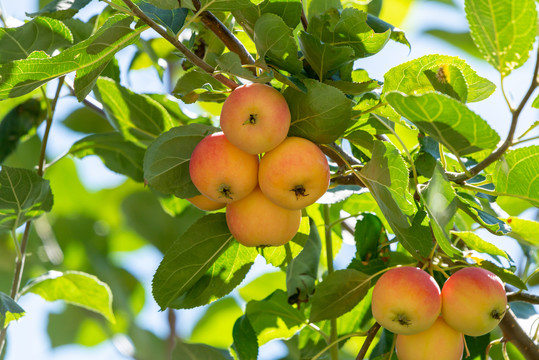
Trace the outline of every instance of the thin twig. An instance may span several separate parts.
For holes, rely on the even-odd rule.
[[[452,173],[448,173],[448,179],[454,182],[460,183],[478,174],[488,166],[500,158],[512,144],[519,117],[524,107],[539,84],[538,85],[537,77],[539,73],[539,47],[537,53],[537,57],[531,83],[528,90],[517,108],[512,111],[512,119],[509,131],[505,141],[492,153],[486,158],[468,170],[469,174],[463,173],[454,174]]]
[[[306,16],[304,7],[304,3],[305,2],[301,1],[302,8],[301,15],[301,22],[303,27],[306,32],[308,28],[308,20]]]
[[[103,105],[98,101],[90,96],[86,96],[82,101],[83,104],[96,113],[102,117],[106,119],[106,114],[104,110]],[[76,96],[75,93],[73,81],[70,78],[66,77],[65,80],[65,84],[69,87],[70,91],[73,96]]]
[[[527,293],[518,291],[520,292],[516,292],[508,293],[507,296],[507,301],[510,302],[523,302],[536,305],[539,305],[539,296],[537,295]]]
[[[167,317],[169,328],[169,336],[167,340],[168,346],[167,350],[168,352],[168,359],[171,360],[173,359],[173,351],[176,345],[176,322],[177,320],[175,310],[171,308],[169,308]]]
[[[131,10],[134,14],[138,17],[179,50],[187,59],[200,68],[213,76],[217,80],[231,89],[234,89],[239,86],[236,82],[220,74],[215,73],[215,69],[192,52],[177,39],[169,34],[143,12],[130,0],[122,0]]]
[[[243,44],[214,14],[206,10],[200,13],[200,18],[205,27],[212,31],[223,43],[228,49],[238,55],[242,64],[254,64],[255,60],[247,50]],[[201,5],[199,0],[192,0],[194,6],[197,11],[200,11]],[[247,68],[256,76],[256,68],[252,67]]]
[[[37,174],[41,177],[43,176],[43,170],[44,172],[46,149],[47,145],[50,131],[52,124],[53,116],[63,83],[64,83],[65,76],[59,77],[59,79],[55,96],[51,104],[47,100],[48,113],[46,121],[46,125],[43,137],[39,161],[38,166]],[[46,99],[46,93],[43,91],[45,97]]]
[[[356,358],[356,360],[363,360],[370,346],[381,326],[377,322],[367,331],[367,336]]]

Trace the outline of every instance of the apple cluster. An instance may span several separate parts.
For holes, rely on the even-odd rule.
[[[398,267],[385,272],[377,282],[373,290],[372,299],[372,314],[379,324],[397,335],[396,344],[397,356],[399,360],[420,360],[433,359],[433,353],[438,360],[461,360],[464,346],[464,335],[475,336],[483,335],[493,330],[504,316],[507,305],[507,298],[503,283],[500,278],[491,272],[477,267],[464,268],[451,275],[444,284],[441,291],[433,277],[426,272],[416,267]]]
[[[312,204],[324,194],[329,186],[330,174],[327,159],[317,145],[306,139],[298,137],[287,137],[291,120],[290,110],[284,96],[271,86],[254,83],[237,87],[224,102],[220,117],[221,132],[209,135],[200,141],[192,153],[189,166],[191,180],[201,194],[187,200],[203,210],[216,210],[226,206],[226,218],[229,229],[237,241],[247,246],[281,246],[292,239],[299,229],[301,218],[301,209]]]

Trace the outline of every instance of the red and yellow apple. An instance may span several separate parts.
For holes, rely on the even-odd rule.
[[[372,297],[372,313],[377,322],[388,330],[396,334],[412,335],[427,330],[436,320],[440,314],[442,304],[439,285],[427,272],[415,267],[398,267],[388,271],[381,276],[374,287]]]
[[[487,270],[475,267],[469,267],[460,270],[451,275],[445,283],[442,289],[442,313],[445,320],[450,326],[466,335],[475,336],[483,335],[493,330],[499,323],[505,314],[507,305],[507,298],[503,283],[499,277]]]
[[[301,209],[314,203],[327,191],[330,179],[329,165],[323,152],[313,143],[303,138],[297,137],[288,137],[278,146],[264,155],[261,159],[258,178],[260,188],[265,195],[276,204],[282,207],[293,210]]]
[[[301,210],[291,210],[285,209],[276,205],[267,198],[258,187],[246,197],[238,201],[228,205],[226,211],[226,218],[228,226],[232,234],[237,241],[246,246],[277,246],[285,244],[292,239],[297,232],[299,228],[301,220]]]
[[[196,207],[201,210],[208,211],[212,211],[220,209],[226,206],[226,203],[214,201],[205,196],[201,194],[190,198],[185,199],[188,201]]]
[[[259,164],[258,156],[247,153],[231,144],[227,139],[222,132],[209,135],[199,142],[192,153],[189,165],[190,176],[193,183],[202,194],[214,201],[225,203],[230,203],[241,199],[249,194],[257,185],[258,168]]]
[[[291,116],[288,105],[283,95],[271,86],[256,83],[240,86],[233,91],[224,102],[220,117],[220,126],[228,140],[237,147],[251,154],[258,154],[272,150],[284,140],[290,127]]]
[[[463,334],[455,330],[447,324],[442,317],[438,317],[432,326],[426,330],[413,335],[406,335],[398,334],[396,340],[396,352],[399,360],[461,360],[464,346]]]

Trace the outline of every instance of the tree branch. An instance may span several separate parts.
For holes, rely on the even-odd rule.
[[[187,57],[187,59],[200,68],[210,74],[216,79],[231,89],[234,89],[239,86],[237,83],[221,74],[215,74],[215,69],[192,52],[177,39],[169,34],[143,12],[130,0],[122,0],[130,9],[133,13],[153,29],[166,40],[168,41]]]
[[[367,336],[356,358],[356,360],[363,360],[371,344],[380,328],[380,324],[376,322],[367,332]]]
[[[539,359],[539,348],[521,327],[518,323],[513,312],[509,308],[499,325],[500,329],[502,330],[504,339],[512,343],[524,356],[528,360],[532,360]]]
[[[169,327],[169,335],[167,341],[167,355],[169,360],[173,360],[173,352],[176,345],[176,325],[177,319],[176,314],[174,309],[170,308],[168,310],[167,319]]]
[[[512,145],[519,117],[524,107],[539,84],[537,78],[539,71],[539,49],[538,47],[536,62],[531,83],[528,90],[517,108],[512,111],[512,119],[509,131],[505,141],[492,153],[486,158],[469,170],[469,174],[463,173],[453,174],[455,173],[448,173],[448,179],[454,182],[461,183],[468,179],[472,178],[501,157],[506,150]]]
[[[101,103],[95,99],[89,96],[88,96],[82,100],[82,103],[90,109],[102,117],[106,119],[106,114]],[[68,77],[65,78],[65,83],[68,88],[73,96],[76,96],[75,93],[73,81]]]
[[[539,305],[539,296],[523,292],[513,292],[507,294],[507,301],[510,302],[516,302],[516,301],[528,303],[536,305]]]
[[[254,64],[255,60],[254,59],[244,46],[233,34],[215,15],[209,11],[205,10],[199,14],[201,20],[205,27],[212,31],[224,44],[229,50],[237,54],[240,58],[242,64]],[[199,0],[192,0],[193,4],[197,11],[200,11],[201,5]],[[256,69],[251,67],[249,69],[256,77]]]
[[[304,5],[304,1],[301,1],[302,8],[301,15],[301,22],[303,27],[305,31],[307,31],[308,25],[308,21],[305,12]]]

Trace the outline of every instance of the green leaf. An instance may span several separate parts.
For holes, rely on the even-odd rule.
[[[512,70],[524,64],[528,58],[537,34],[537,19],[536,2],[532,0],[521,0],[517,1],[509,0],[465,0],[465,6],[466,16],[469,23],[472,37],[483,57],[501,73],[502,77],[509,75]]]
[[[508,234],[511,230],[511,229],[502,219],[490,214],[482,209],[481,205],[476,198],[468,194],[457,192],[458,200],[457,206],[473,219],[475,221],[493,234],[499,236]]]
[[[204,314],[197,322],[192,331],[190,336],[189,341],[193,343],[202,343],[219,348],[226,349],[232,345],[233,341],[233,327],[236,320],[244,313],[234,298],[230,297],[226,297],[209,305]]]
[[[184,342],[180,340],[181,341],[177,341],[176,345],[172,353],[172,359],[183,360],[202,360],[200,359],[209,360],[231,360],[231,357],[227,355],[215,348],[204,344],[189,344]]]
[[[41,15],[52,18],[61,19],[65,19],[72,18],[76,13],[87,5],[92,0],[54,0],[49,2],[46,6],[37,12],[33,13],[26,13],[27,16],[33,17]]]
[[[327,80],[323,82],[334,87],[340,90],[344,93],[350,95],[361,95],[367,92],[380,88],[379,82],[375,80],[369,80],[361,82],[355,82],[339,80],[333,81],[335,80]]]
[[[38,126],[45,117],[45,111],[41,108],[41,104],[38,100],[31,98],[21,104],[16,106],[4,117],[0,123],[0,164],[16,149],[19,142],[25,135],[29,133],[31,129]]]
[[[240,10],[233,11],[233,14],[236,20],[248,34],[252,39],[254,36],[254,30],[255,24],[259,17],[267,13],[271,13],[277,15],[282,18],[286,25],[291,29],[295,29],[299,23],[302,10],[302,5],[300,0],[265,0],[257,4],[251,3],[251,6]]]
[[[104,316],[110,322],[115,323],[115,318],[112,309],[112,294],[108,285],[92,275],[81,272],[69,271],[63,273],[56,271],[51,271],[39,277],[32,280],[21,292],[26,293],[30,292],[38,295],[48,301],[64,300],[66,302],[98,313]]]
[[[455,193],[450,183],[445,176],[444,171],[439,162],[434,170],[433,175],[422,196],[430,219],[430,223],[435,237],[441,249],[449,256],[460,255],[461,251],[454,246],[451,242],[448,232],[457,209],[457,203]]]
[[[28,221],[34,219],[51,210],[53,202],[53,196],[49,185],[49,181],[43,179],[37,175],[34,171],[3,166],[0,172],[0,231],[14,230]]]
[[[159,136],[148,148],[145,154],[144,161],[144,178],[150,186],[163,193],[168,194],[173,194],[178,197],[183,198],[187,198],[200,194],[192,182],[189,173],[189,160],[192,152],[198,143],[206,136],[217,131],[217,128],[200,124],[191,124],[173,128]]]
[[[385,33],[388,29],[392,31],[391,32],[390,39],[397,42],[407,46],[411,50],[411,46],[403,31],[375,16],[369,13],[367,17],[367,24],[377,33]]]
[[[130,141],[138,145],[145,147],[153,140],[163,132],[169,129],[173,126],[172,118],[162,105],[148,96],[135,93],[116,82],[107,78],[100,78],[97,80],[95,92],[98,99],[103,105],[106,114],[109,121],[123,136],[125,140]]]
[[[68,152],[72,155],[81,158],[90,155],[96,155],[100,157],[105,165],[111,170],[130,177],[136,181],[143,182],[143,161],[145,150],[131,142],[124,139],[120,133],[116,132],[103,133],[90,135],[74,143]]]
[[[478,252],[485,253],[494,256],[494,257],[499,256],[503,257],[510,261],[512,260],[507,253],[494,245],[484,240],[476,234],[470,231],[451,231],[451,233],[461,239],[469,248]]]
[[[374,214],[365,212],[359,215],[355,226],[354,237],[356,249],[355,258],[365,262],[378,257],[380,251],[379,247],[382,242],[387,242],[387,236],[383,225],[380,219]]]
[[[180,5],[177,0],[145,0],[152,5],[161,9],[170,10],[177,9]]]
[[[231,11],[245,8],[251,6],[250,0],[201,0],[201,8],[210,11]]]
[[[297,136],[306,138],[316,143],[324,144],[333,142],[343,134],[350,122],[352,103],[341,91],[333,87],[311,79],[306,79],[304,82],[307,88],[307,93],[300,92],[289,87],[285,90],[284,95],[288,103],[291,113],[291,124],[288,136]]]
[[[322,15],[316,16],[309,22],[308,31],[310,34],[315,35],[323,42],[329,45],[342,46],[348,46],[354,49],[354,59],[369,57],[377,53],[383,48],[390,38],[391,32],[389,28],[384,33],[376,33],[367,23],[367,13],[354,8],[346,8],[339,14],[335,9],[331,9]]]
[[[258,342],[256,334],[247,316],[243,315],[237,319],[234,325],[232,334],[234,341],[232,347],[237,355],[238,360],[257,360],[258,356]]]
[[[455,65],[447,65],[445,66],[441,66],[436,73],[430,70],[425,70],[425,74],[435,90],[465,103],[467,102],[468,90],[468,86],[462,73]]]
[[[228,294],[242,282],[248,272],[251,268],[258,253],[255,248],[245,247],[234,241],[216,260],[201,278],[197,280],[187,292],[177,299],[170,303],[169,307],[187,309],[205,305]]]
[[[510,217],[504,220],[511,226],[511,231],[508,235],[526,244],[529,244],[535,246],[539,246],[539,222],[531,220],[522,219],[517,217]]]
[[[442,144],[454,154],[458,156],[468,155],[483,149],[492,149],[497,145],[500,139],[497,133],[480,117],[459,101],[439,93],[427,93],[416,96],[412,95],[408,96],[398,92],[391,92],[386,95],[386,99],[393,108],[400,114],[416,125],[420,130],[428,134]]]
[[[266,272],[238,290],[239,294],[244,301],[248,302],[252,300],[261,300],[265,298],[270,295],[277,289],[286,290],[286,274],[282,271],[276,271],[272,272]]]
[[[268,82],[272,79],[271,73],[263,73],[259,76],[256,76],[250,71],[246,68],[242,66],[241,61],[239,57],[236,53],[232,52],[227,52],[219,57],[216,61],[218,65],[220,70],[229,74],[245,79],[255,82],[259,82],[263,83]]]
[[[61,21],[45,17],[38,17],[17,28],[0,28],[0,65],[8,62],[25,58],[34,51],[43,51],[49,54],[56,49],[69,46],[73,43],[73,36],[69,28]]]
[[[327,74],[336,71],[341,67],[353,61],[354,59],[354,49],[348,46],[335,46],[323,43],[318,39],[308,33],[301,31],[298,39],[301,50],[307,61],[318,75],[321,81],[325,79]]]
[[[475,102],[483,100],[489,97],[495,91],[495,85],[485,78],[478,76],[474,70],[463,60],[457,57],[442,55],[427,55],[399,65],[389,70],[384,76],[384,85],[383,94],[395,91],[399,91],[409,95],[430,92],[435,89],[427,75],[429,71],[436,74],[442,68],[448,66],[454,66],[460,70],[468,87],[467,102]]]
[[[490,271],[497,275],[504,282],[511,285],[523,290],[526,290],[527,288],[526,284],[516,275],[511,271],[507,269],[500,267],[489,261],[482,261],[479,265],[479,267]]]
[[[293,74],[299,73],[303,67],[301,62],[298,58],[298,49],[292,31],[280,16],[270,13],[266,13],[258,18],[255,24],[254,31],[254,41],[259,55],[266,63],[274,65]]]
[[[395,146],[387,142],[375,141],[371,160],[365,165],[360,174],[379,206],[383,214],[397,238],[410,254],[415,257],[421,256],[426,257],[430,253],[432,246],[432,241],[430,229],[422,223],[425,214],[419,212],[414,215],[413,200],[408,190],[409,171],[406,164]]]
[[[536,175],[539,174],[539,146],[530,146],[509,151],[508,150],[498,162],[493,176],[493,180],[497,194],[517,197],[528,201],[535,206],[539,206],[539,177]]]
[[[142,1],[139,5],[139,8],[147,15],[158,23],[164,26],[174,34],[177,34],[179,30],[183,27],[186,17],[188,13],[188,9],[184,8],[178,8],[178,7],[169,10],[160,8],[146,1]]]
[[[94,34],[89,38],[75,45],[53,57],[49,57],[46,53],[40,51],[34,52],[24,59],[0,65],[0,99],[21,96],[56,78],[66,75],[77,70],[77,75],[75,79],[75,91],[80,102],[92,89],[99,75],[113,57],[115,53],[136,41],[140,33],[145,30],[145,26],[138,27],[134,30],[129,27],[134,18],[123,15],[115,15],[108,18],[105,24]]]
[[[223,102],[227,97],[225,93],[226,89],[222,83],[215,79],[212,75],[197,68],[195,68],[183,74],[178,80],[172,92],[172,94],[188,104],[193,103],[196,101],[206,101]]]
[[[351,310],[365,297],[372,284],[370,276],[353,269],[345,269],[343,270],[338,270],[330,274],[317,286],[317,290],[312,298],[312,307],[310,315],[310,321],[315,322],[328,319],[334,319]]]
[[[320,260],[320,255],[322,246],[317,227],[314,221],[309,216],[310,233],[306,243],[303,249],[289,264],[286,271],[286,284],[289,303],[299,303],[308,301],[310,295],[314,293],[315,289],[315,283],[318,277],[318,268]]]
[[[113,131],[114,129],[108,121],[103,117],[97,114],[96,112],[85,106],[80,108],[76,109],[72,112],[63,120],[62,119],[62,124],[71,130],[77,132],[87,134],[100,133]]]
[[[310,23],[313,17],[318,15],[322,15],[331,9],[341,10],[343,7],[340,0],[311,0],[308,4],[308,19]]]
[[[224,213],[206,215],[194,224],[173,243],[167,251],[153,278],[152,287],[153,296],[160,308],[164,309],[195,285],[198,280],[204,276],[213,264],[235,241],[228,229]]]
[[[473,56],[478,58],[482,58],[477,48],[474,43],[470,33],[468,30],[464,31],[448,31],[444,29],[435,28],[424,31],[424,33],[435,37],[448,43],[460,49]]]
[[[25,315],[25,310],[21,307],[10,297],[6,294],[0,291],[0,330],[6,328],[11,321],[16,320],[20,318]]]
[[[259,301],[251,301],[247,303],[245,313],[257,335],[259,345],[262,345],[271,340],[279,338],[288,338],[292,336],[306,324],[305,315],[287,302],[287,293],[281,290],[277,290],[266,299]]]

